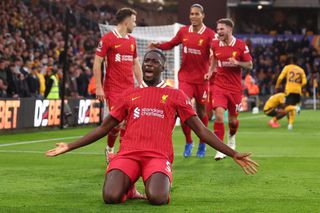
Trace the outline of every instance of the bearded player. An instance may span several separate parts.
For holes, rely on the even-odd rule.
[[[129,88],[134,88],[134,83],[133,72],[139,84],[142,82],[142,74],[140,64],[137,55],[136,42],[135,38],[130,35],[136,25],[136,11],[129,8],[122,8],[116,13],[117,25],[113,31],[106,34],[102,37],[96,50],[93,69],[96,82],[96,97],[101,100],[105,98],[110,111],[114,108],[117,101],[122,98],[121,96],[122,92]],[[110,157],[114,152],[114,144],[118,135],[120,126],[111,130],[108,135],[106,150],[106,161],[108,162]],[[106,74],[103,87],[101,81],[101,66],[103,62],[105,62]],[[122,128],[122,135],[124,130]]]
[[[213,107],[215,111],[216,119],[214,123],[214,132],[223,142],[225,133],[224,124],[224,114],[225,110],[228,110],[229,117],[228,118],[229,129],[228,140],[228,145],[234,150],[236,146],[235,136],[239,126],[238,115],[241,106],[242,94],[242,70],[245,69],[247,70],[252,69],[252,59],[247,46],[243,41],[234,37],[233,32],[234,23],[231,19],[225,18],[217,21],[217,29],[218,39],[213,40],[212,45],[212,50],[213,54],[212,61],[212,65],[210,69],[210,73],[216,70],[213,92]],[[224,154],[218,151],[215,157],[216,160],[220,160],[224,158]]]

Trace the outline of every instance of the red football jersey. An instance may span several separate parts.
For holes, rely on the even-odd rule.
[[[229,45],[227,45],[223,42],[215,39],[212,43],[212,49],[214,56],[217,60],[217,72],[215,78],[214,85],[230,91],[239,93],[243,90],[241,85],[242,79],[242,68],[238,67],[239,66],[234,66],[228,62],[228,59],[232,57],[239,61],[246,62],[252,60],[249,50],[245,43],[241,40],[237,39],[233,37]]]
[[[204,76],[208,71],[210,60],[209,61],[211,43],[216,33],[208,27],[204,26],[197,32],[193,32],[192,25],[188,26],[185,26],[180,29],[172,40],[167,42],[161,43],[158,48],[164,50],[172,49],[175,46],[182,43],[182,61],[180,69],[178,73],[178,79],[185,82],[197,84],[203,84],[205,80],[204,81]]]
[[[192,116],[196,115],[187,96],[181,91],[168,86],[162,81],[157,87],[149,87],[143,83],[140,87],[126,91],[124,97],[109,114],[120,122],[124,119],[127,121],[125,134],[121,139],[120,148],[119,152],[126,151],[147,151],[159,153],[165,156],[172,162],[173,160],[173,155],[172,134],[175,124],[178,115],[183,123]]]
[[[121,93],[126,89],[134,87],[133,68],[133,60],[137,57],[136,42],[135,38],[129,35],[125,37],[121,37],[121,36],[115,28],[113,31],[106,34],[102,37],[96,50],[96,55],[103,57],[107,57],[106,64],[106,75],[104,83],[104,89],[107,96],[109,92]]]

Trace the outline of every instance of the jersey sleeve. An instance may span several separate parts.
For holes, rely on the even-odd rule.
[[[169,50],[176,46],[182,42],[182,31],[181,29],[183,28],[180,28],[180,29],[175,36],[175,37],[170,40],[171,41],[160,43],[162,44],[159,44],[158,48],[162,50]]]
[[[134,39],[134,52],[133,57],[134,59],[137,58],[137,48],[136,39]]]
[[[252,61],[252,58],[250,54],[250,51],[247,45],[245,43],[242,51],[242,61],[246,62],[251,61]]]
[[[192,107],[190,99],[181,91],[179,91],[177,100],[176,101],[176,106],[178,115],[180,118],[182,123],[184,123],[186,120],[192,116],[195,116],[196,114]]]
[[[110,47],[110,43],[106,36],[103,36],[100,40],[98,45],[96,49],[96,55],[100,56],[101,57],[105,57],[107,53],[108,48]]]
[[[279,88],[280,84],[285,76],[286,76],[288,69],[288,68],[286,65],[280,74],[278,78],[276,83],[275,88]]]

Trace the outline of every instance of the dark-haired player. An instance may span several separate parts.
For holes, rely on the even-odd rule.
[[[93,69],[96,82],[96,97],[101,100],[105,98],[110,111],[114,108],[117,101],[122,98],[121,96],[122,92],[129,88],[134,88],[134,83],[133,72],[139,84],[142,82],[142,76],[140,64],[137,55],[136,42],[135,38],[130,35],[136,25],[136,11],[130,8],[123,8],[118,10],[116,14],[117,25],[113,31],[103,35],[96,50]],[[119,127],[113,129],[109,132],[106,150],[106,160],[109,161],[108,157],[114,153],[114,144],[119,132]],[[106,74],[103,87],[101,83],[101,66],[103,61],[105,62],[106,70]]]
[[[190,12],[189,16],[191,25],[182,27],[177,33],[173,39],[167,42],[161,43],[154,43],[149,44],[149,48],[158,48],[164,50],[168,50],[182,43],[182,61],[180,69],[178,73],[179,87],[190,99],[195,97],[196,109],[198,115],[205,126],[208,126],[208,118],[205,107],[207,103],[208,93],[208,83],[205,77],[209,70],[210,46],[216,32],[205,26],[203,22],[204,16],[205,16],[203,7],[199,4],[193,4],[190,8]],[[184,152],[184,156],[188,157],[192,155],[193,142],[190,128],[186,125],[182,124],[182,128],[186,138],[186,143]],[[206,149],[204,142],[200,140],[197,153],[197,157],[204,157]]]
[[[161,74],[164,70],[165,59],[162,53],[157,50],[151,50],[145,54],[142,68],[143,72],[143,81],[139,88],[131,89],[125,92],[122,99],[117,103],[115,107],[104,120],[103,124],[72,144],[59,143],[55,149],[50,150],[45,154],[48,156],[55,156],[92,143],[106,135],[109,131],[120,123],[123,119],[127,119],[127,123],[125,135],[123,136],[119,151],[115,157],[111,160],[107,169],[103,190],[103,198],[106,203],[119,203],[125,201],[128,190],[141,175],[145,185],[147,198],[151,204],[159,205],[168,203],[170,196],[170,189],[172,178],[172,169],[173,157],[172,134],[177,116],[196,133],[199,138],[210,146],[220,151],[233,158],[235,162],[239,164],[246,173],[255,173],[257,164],[249,158],[249,153],[239,153],[231,149],[220,141],[219,138],[203,125],[199,118],[194,111],[187,96],[181,91],[167,86],[161,78]]]
[[[300,66],[296,65],[297,61],[297,57],[290,57],[289,60],[289,64],[284,67],[277,80],[276,84],[275,89],[278,90],[283,79],[286,78],[286,82],[285,91],[286,95],[285,102],[287,106],[286,108],[291,108],[290,112],[289,113],[289,117],[288,130],[294,129],[293,128],[293,123],[294,123],[296,108],[299,106],[295,106],[300,102],[301,98],[301,94],[302,88],[306,83],[307,82],[305,72]]]

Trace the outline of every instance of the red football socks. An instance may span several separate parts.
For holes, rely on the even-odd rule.
[[[183,124],[181,124],[182,129],[185,136],[186,142],[187,144],[191,144],[193,141],[192,142],[191,130],[187,125]]]
[[[224,130],[225,132],[224,128],[224,124],[223,122],[219,123],[221,122],[214,122],[214,132],[222,142],[224,139]]]

